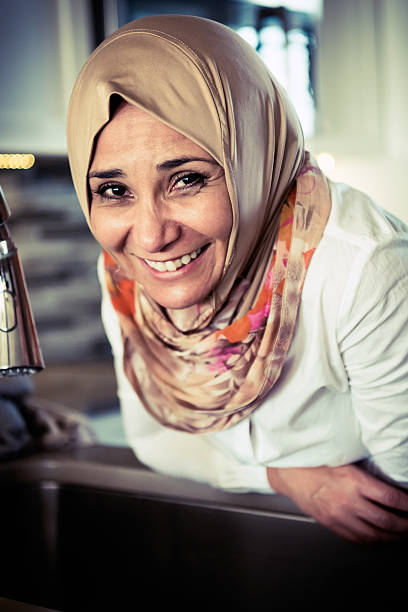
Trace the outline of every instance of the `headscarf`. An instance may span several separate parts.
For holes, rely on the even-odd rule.
[[[108,252],[104,255],[108,290],[119,319],[124,347],[124,370],[145,408],[161,423],[171,428],[196,433],[221,430],[236,423],[256,409],[278,380],[293,335],[306,269],[322,235],[330,210],[330,198],[326,180],[304,147],[302,131],[297,116],[283,89],[270,74],[256,52],[236,33],[224,25],[202,18],[174,15],[141,18],[122,27],[103,42],[92,54],[78,77],[69,106],[67,139],[71,170],[77,194],[88,223],[90,206],[87,187],[87,176],[97,135],[110,119],[110,99],[116,94],[187,137],[207,151],[223,167],[232,208],[233,221],[222,277],[212,292],[202,303],[176,311],[164,310],[147,295],[136,279],[126,278]]]

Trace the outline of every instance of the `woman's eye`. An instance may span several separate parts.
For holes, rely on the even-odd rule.
[[[99,186],[97,190],[97,194],[104,198],[109,199],[117,199],[125,197],[127,194],[127,189],[125,186],[118,184],[104,184]]]
[[[173,187],[178,190],[182,190],[194,186],[196,187],[204,185],[205,181],[205,176],[199,173],[190,173],[177,178]]]

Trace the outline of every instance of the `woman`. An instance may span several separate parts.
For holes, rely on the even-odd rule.
[[[140,460],[160,472],[204,481],[225,489],[285,493],[308,513],[341,536],[356,541],[394,538],[408,530],[408,496],[399,485],[408,483],[408,385],[405,299],[408,287],[407,228],[355,190],[328,182],[304,148],[302,132],[289,100],[252,49],[228,28],[202,18],[174,16],[147,17],[120,28],[93,53],[79,76],[71,99],[68,120],[68,148],[74,184],[91,230],[105,251],[98,265],[103,294],[103,320],[113,351],[127,438]]]

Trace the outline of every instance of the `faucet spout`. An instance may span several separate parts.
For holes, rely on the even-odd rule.
[[[44,364],[34,320],[29,301],[24,274],[17,249],[12,239],[6,223],[10,213],[3,191],[0,186],[0,376],[30,375],[43,369]]]

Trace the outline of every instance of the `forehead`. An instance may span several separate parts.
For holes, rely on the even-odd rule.
[[[212,160],[210,155],[199,146],[188,138],[139,108],[127,103],[122,103],[109,122],[100,133],[97,139],[92,166],[96,163],[119,155],[137,154],[139,159],[150,159],[182,152],[197,153]]]

